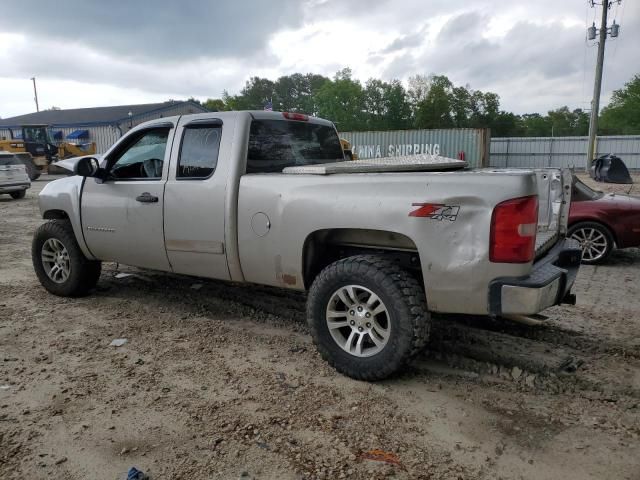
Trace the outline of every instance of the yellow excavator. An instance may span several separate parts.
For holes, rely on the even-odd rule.
[[[345,156],[348,160],[357,160],[358,158],[357,154],[353,152],[352,147],[352,146],[348,140],[340,138],[340,142]]]
[[[96,154],[96,144],[91,142],[80,145],[69,142],[60,142],[56,144],[51,141],[48,125],[35,124],[33,125],[23,125],[15,129],[10,127],[11,139],[0,138],[0,151],[6,151],[18,154],[27,167],[30,177],[37,175],[30,172],[41,172],[47,170],[50,164],[58,160],[79,156]]]

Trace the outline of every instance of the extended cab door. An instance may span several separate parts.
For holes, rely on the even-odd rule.
[[[125,264],[167,271],[171,270],[164,245],[163,222],[164,188],[168,174],[171,145],[175,130],[172,124],[165,123],[133,132],[108,153],[102,164],[107,171],[107,178],[102,182],[92,178],[85,179],[81,201],[81,217],[83,231],[87,245],[92,254],[99,259],[119,262]]]
[[[225,167],[229,165],[218,161],[219,153],[230,150],[233,124],[225,126],[219,118],[213,115],[181,116],[173,147],[172,162],[165,191],[165,242],[168,256],[174,272],[179,273],[226,280],[230,279],[225,246],[225,199],[228,174]]]

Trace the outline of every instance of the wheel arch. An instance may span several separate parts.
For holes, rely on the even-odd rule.
[[[86,258],[94,260],[96,259],[90,251],[84,239],[81,217],[81,201],[82,188],[87,178],[76,176],[62,178],[48,183],[38,195],[38,202],[42,218],[49,220],[68,220],[72,226],[77,242]]]
[[[45,211],[44,211],[42,215],[43,218],[48,220],[57,219],[68,219],[70,218],[68,213],[64,210],[58,209],[50,209]]]
[[[305,289],[309,289],[315,278],[326,266],[340,259],[359,254],[374,254],[388,256],[396,261],[406,268],[420,274],[416,276],[420,284],[423,284],[420,265],[420,259],[415,242],[410,238],[402,233],[384,230],[351,228],[319,229],[309,233],[304,242],[302,256],[302,272]]]

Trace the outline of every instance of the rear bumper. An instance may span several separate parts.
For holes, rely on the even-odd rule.
[[[490,283],[489,292],[489,311],[491,315],[533,315],[551,306],[569,302],[571,298],[569,296],[581,262],[581,250],[577,241],[569,239],[564,239],[557,244],[542,258],[533,265],[533,269],[530,275],[525,277],[504,277],[495,279]]]
[[[10,193],[16,191],[24,190],[30,187],[30,183],[26,182],[19,182],[17,183],[10,183],[0,184],[0,194],[3,193]]]

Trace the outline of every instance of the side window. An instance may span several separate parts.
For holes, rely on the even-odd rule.
[[[162,176],[162,169],[164,161],[169,132],[170,128],[158,128],[141,132],[140,135],[133,137],[129,143],[123,146],[122,150],[116,152],[114,156],[108,160],[111,166],[109,172],[110,177],[114,179],[160,179]]]
[[[188,126],[184,129],[176,176],[179,179],[200,179],[207,178],[213,174],[217,165],[221,133],[221,127],[218,125],[206,125]]]

